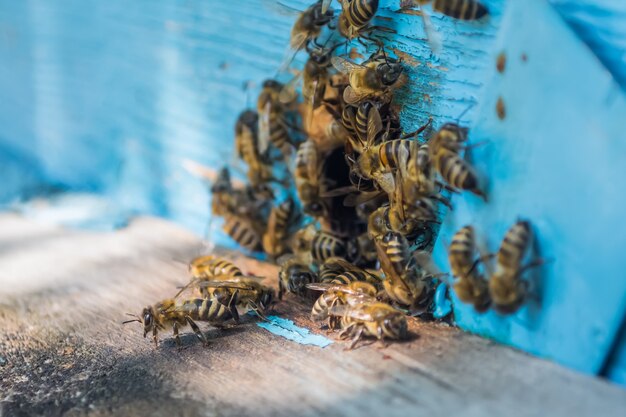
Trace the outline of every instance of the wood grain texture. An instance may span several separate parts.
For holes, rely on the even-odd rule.
[[[340,342],[324,349],[296,344],[259,328],[249,316],[241,326],[225,330],[208,329],[212,345],[204,349],[189,331],[182,336],[184,347],[180,352],[166,334],[157,350],[136,325],[121,326],[125,312],[137,312],[145,305],[172,294],[175,286],[186,281],[186,267],[174,259],[188,259],[197,254],[202,245],[194,236],[165,221],[142,217],[125,229],[112,233],[79,232],[38,225],[13,215],[1,215],[0,220],[0,360],[0,416],[60,415],[81,416],[166,416],[323,415],[336,416],[373,415],[403,416],[414,415],[448,416],[455,412],[467,416],[519,416],[544,415],[547,411],[552,416],[619,416],[626,406],[626,393],[617,387],[468,334],[443,324],[410,321],[411,341],[382,348],[376,344],[348,352]],[[290,298],[276,308],[278,314],[295,320],[299,325],[309,325],[308,308]],[[275,284],[275,267],[235,256],[248,271],[264,275]]]

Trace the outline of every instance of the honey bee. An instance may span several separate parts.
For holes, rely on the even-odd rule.
[[[214,279],[218,276],[225,276],[234,278],[244,275],[240,268],[238,267],[232,262],[226,259],[220,258],[214,255],[205,255],[194,258],[189,264],[188,267],[191,277],[197,279],[201,278],[206,279]]]
[[[259,249],[261,245],[261,233],[257,224],[250,219],[245,217],[229,213],[223,215],[224,219],[223,230],[226,233],[241,246],[251,251],[255,251]]]
[[[312,241],[317,231],[315,224],[311,223],[296,231],[290,238],[290,247],[296,257],[306,264],[312,264],[313,260],[311,251]]]
[[[369,238],[374,241],[381,240],[386,233],[391,231],[391,226],[390,226],[387,214],[388,212],[388,207],[380,207],[370,214],[368,221],[368,229],[367,233]]]
[[[434,276],[426,273],[416,264],[409,248],[409,244],[406,238],[399,233],[389,232],[381,239],[376,242],[381,267],[385,275],[384,288],[390,299],[400,306],[407,308],[412,315],[418,315],[422,313],[431,305],[434,288]]]
[[[317,276],[309,267],[307,263],[305,263],[297,257],[293,256],[284,256],[279,261],[280,266],[279,277],[279,291],[278,296],[282,301],[283,294],[287,291],[300,296],[308,296],[306,285],[317,281]]]
[[[332,306],[329,310],[329,315],[341,318],[341,326],[343,329],[339,336],[343,338],[351,337],[352,339],[348,349],[353,349],[360,340],[365,336],[372,336],[382,342],[386,339],[397,340],[402,340],[408,338],[408,325],[405,315],[388,304],[381,302],[364,302],[353,305],[345,304]]]
[[[255,111],[247,110],[240,114],[235,127],[235,146],[237,154],[248,166],[248,171],[247,175],[251,184],[254,185],[269,181],[273,179],[271,168],[264,160],[258,149],[258,115]]]
[[[318,278],[319,282],[325,284],[335,284],[346,285],[356,281],[365,282],[379,289],[381,288],[382,283],[378,277],[363,269],[339,257],[332,257],[324,261],[320,267]]]
[[[301,144],[296,154],[296,164],[294,173],[296,189],[305,213],[317,218],[325,215],[327,208],[324,202],[320,197],[322,182],[322,173],[323,167],[321,157],[314,141],[308,139]]]
[[[200,330],[195,321],[205,321],[214,326],[221,327],[231,319],[238,323],[239,317],[236,307],[238,293],[234,293],[226,306],[214,299],[208,298],[193,298],[185,300],[166,299],[143,309],[141,315],[127,314],[135,318],[122,323],[138,322],[144,326],[144,339],[151,331],[155,345],[158,346],[158,331],[173,328],[173,334],[177,345],[181,347],[181,341],[179,335],[179,328],[189,325],[206,347],[209,343],[205,335]]]
[[[227,307],[236,294],[236,305],[248,310],[254,311],[261,319],[265,319],[264,312],[275,302],[275,293],[274,289],[260,283],[257,277],[253,278],[241,277],[233,281],[224,280],[214,281],[201,281],[197,284],[204,298],[211,298]]]
[[[526,300],[529,290],[529,282],[521,279],[522,275],[526,270],[543,264],[545,260],[539,259],[522,266],[522,262],[529,250],[532,243],[532,231],[530,222],[525,220],[519,220],[507,231],[496,255],[496,269],[489,279],[488,286],[494,309],[502,314],[511,314],[517,311]]]
[[[384,57],[384,59],[380,59],[378,54],[374,54],[370,59],[362,64],[357,64],[343,57],[335,56],[331,58],[331,63],[338,71],[347,75],[349,79],[349,86],[344,89],[343,96],[344,101],[348,104],[357,104],[364,100],[375,98],[383,102],[389,102],[391,98],[391,92],[403,73],[403,67],[400,61]]]
[[[488,9],[483,4],[476,0],[401,0],[401,8],[413,7],[432,2],[432,6],[433,10],[444,14],[450,17],[462,20],[477,20],[489,14]]]
[[[229,211],[232,205],[232,201],[233,187],[231,182],[230,173],[227,167],[223,167],[218,173],[217,177],[211,186],[210,190],[212,195],[211,202],[211,214],[220,216]]]
[[[320,283],[310,284],[306,287],[312,290],[323,291],[325,292],[317,299],[312,308],[311,317],[312,321],[322,321],[328,319],[328,328],[335,329],[339,327],[340,319],[329,315],[329,310],[332,306],[347,304],[353,304],[365,301],[374,301],[378,291],[376,287],[369,283],[360,281],[354,281],[347,284]]]
[[[268,218],[267,228],[262,238],[262,245],[265,252],[272,257],[275,258],[281,255],[287,250],[286,243],[290,224],[295,215],[295,205],[292,199],[289,198],[280,204],[273,207]]]
[[[285,103],[280,101],[280,95],[284,88],[283,84],[275,80],[272,79],[264,81],[262,89],[257,100],[258,121],[258,136],[259,150],[263,155],[271,144],[280,151],[281,155],[285,158],[289,157],[293,150],[294,145],[287,121],[291,103]]]
[[[470,191],[486,200],[486,195],[479,187],[478,177],[472,166],[460,156],[459,151],[467,147],[465,143],[467,139],[467,129],[452,123],[447,123],[433,136],[429,142],[429,148],[432,160],[436,169],[447,184],[453,188]]]
[[[353,259],[358,255],[357,250],[359,250],[352,245],[349,246],[345,240],[331,233],[322,231],[317,231],[311,242],[311,252],[313,260],[319,263],[323,262],[327,259],[333,257],[341,257],[349,260]]]
[[[338,28],[341,35],[350,41],[356,38],[372,39],[369,36],[373,31],[378,30],[391,33],[396,32],[389,28],[381,26],[375,26],[369,25],[377,12],[379,4],[379,0],[342,0],[342,12],[339,17]]]
[[[487,310],[491,302],[487,281],[477,268],[480,259],[476,257],[476,245],[474,228],[471,226],[465,226],[458,231],[453,237],[449,249],[449,255],[448,257],[452,273],[457,279],[453,285],[454,290],[458,298],[463,302],[472,304],[477,312],[483,312]]]
[[[321,31],[322,27],[330,23],[334,15],[334,10],[327,8],[331,1],[325,0],[320,0],[310,6],[303,12],[299,16],[293,26],[291,31],[290,46],[293,50],[297,51],[305,47],[308,41],[312,40],[318,37]]]
[[[297,97],[296,86],[302,78],[302,94],[305,102],[311,106],[311,110],[315,109],[321,103],[325,93],[326,86],[329,81],[329,72],[328,70],[331,66],[331,58],[332,54],[338,45],[328,48],[313,41],[307,43],[306,49],[309,54],[309,58],[305,64],[304,69],[284,87],[279,96],[279,100],[284,103],[292,103]]]
[[[393,112],[388,104],[381,103],[370,100],[366,100],[359,103],[354,119],[354,126],[356,138],[358,139],[358,144],[352,147],[359,152],[363,152],[365,145],[369,143],[370,147],[374,145],[378,135],[371,135],[369,131],[371,125],[369,120],[373,117],[379,117],[381,121],[388,125],[387,133],[379,139],[388,139],[396,137],[400,129],[400,122],[397,114]],[[377,122],[376,119],[372,122]]]

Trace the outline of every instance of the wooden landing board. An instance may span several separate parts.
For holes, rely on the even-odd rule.
[[[141,218],[125,229],[112,233],[69,231],[36,224],[13,215],[1,215],[0,228],[0,416],[62,415],[77,416],[171,416],[313,415],[346,416],[381,415],[392,416],[448,416],[458,412],[465,416],[585,415],[618,416],[626,409],[626,391],[603,381],[584,376],[442,324],[411,322],[412,341],[383,348],[373,345],[347,352],[341,342],[323,349],[294,343],[263,330],[249,317],[243,325],[229,330],[207,330],[214,343],[204,349],[188,331],[183,336],[184,347],[180,352],[167,335],[157,350],[136,324],[121,326],[125,312],[139,312],[143,306],[170,295],[186,278],[186,267],[174,260],[192,258],[202,246],[194,236],[169,223],[151,218]],[[307,307],[299,306],[292,297],[276,307],[277,314],[308,326]],[[244,269],[276,279],[275,267],[241,259]]]

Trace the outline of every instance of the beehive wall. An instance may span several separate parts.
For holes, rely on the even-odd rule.
[[[183,161],[189,159],[217,169],[232,156],[234,121],[250,97],[255,97],[261,81],[273,76],[283,57],[293,17],[280,14],[261,0],[234,3],[215,0],[174,2],[69,0],[59,4],[43,0],[1,2],[0,8],[0,160],[6,185],[0,192],[4,202],[24,192],[34,193],[51,185],[64,189],[93,191],[111,197],[124,212],[157,214],[174,220],[201,234],[208,219],[209,196],[203,183],[183,169]],[[596,79],[580,78],[579,82],[604,82],[613,85],[611,74],[624,85],[625,74],[620,49],[623,9],[609,2],[577,3],[554,0],[563,16],[573,22],[576,37],[544,1],[485,0],[492,17],[485,23],[460,23],[431,12],[433,22],[444,43],[441,55],[433,56],[427,42],[420,16],[394,13],[398,1],[384,0],[381,4],[381,24],[390,25],[399,33],[391,38],[391,46],[413,57],[409,68],[410,84],[397,95],[403,106],[402,119],[405,130],[413,130],[432,115],[437,125],[457,118],[468,107],[462,121],[475,128],[471,138],[513,140],[519,122],[504,130],[494,124],[493,100],[504,90],[536,81],[529,76],[547,77],[537,88],[548,97],[552,89],[547,75],[539,72],[498,77],[494,70],[495,54],[507,44],[528,40],[539,43],[528,49],[554,53],[558,63],[574,58],[593,63],[589,68],[606,73]],[[575,223],[569,223],[564,234],[540,234],[540,238],[569,243],[554,251],[554,241],[539,241],[552,256],[559,256],[549,274],[552,292],[545,294],[543,309],[506,319],[494,316],[478,317],[459,305],[456,314],[463,327],[553,358],[583,371],[611,373],[605,361],[611,350],[624,314],[623,288],[617,284],[590,298],[594,266],[584,267],[575,279],[588,282],[571,292],[561,291],[560,281],[569,279],[572,269],[558,269],[576,256],[583,243],[568,245],[577,239]],[[539,201],[530,191],[510,198],[500,199],[510,175],[502,164],[493,166],[500,154],[495,146],[486,146],[473,153],[483,174],[497,178],[490,183],[495,203],[486,211],[470,197],[454,200],[458,208],[449,218],[443,236],[464,220],[481,221],[492,244],[516,215],[534,215],[534,211],[519,211],[518,201]],[[545,36],[563,36],[573,47],[564,51],[560,37],[543,39],[530,36],[544,19],[550,23]],[[504,12],[514,16],[531,9],[525,20],[502,22]],[[571,83],[551,92],[575,96],[577,87]],[[612,97],[611,112],[622,112],[620,92]],[[623,265],[612,263],[599,271],[614,275]],[[293,0],[288,5],[303,10],[309,1]],[[574,116],[587,117],[586,108],[572,108]],[[599,118],[606,132],[616,133],[604,118]],[[532,109],[521,119],[533,126]],[[606,8],[612,6],[616,19],[607,19]],[[438,256],[444,266],[442,247],[444,240],[440,238]],[[545,218],[537,223],[543,233],[548,229]],[[515,97],[507,101],[515,116]],[[244,84],[250,80],[254,86],[247,94]],[[596,320],[583,320],[598,311]],[[576,334],[582,320],[586,330]],[[548,157],[532,163],[548,164]],[[552,310],[551,303],[567,308]],[[618,360],[609,368],[621,369]],[[559,206],[555,205],[549,215],[555,215]],[[599,61],[612,72],[602,70]],[[540,149],[540,142],[529,149]]]

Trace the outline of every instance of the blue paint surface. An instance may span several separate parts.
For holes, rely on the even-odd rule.
[[[290,320],[275,316],[269,316],[267,321],[257,322],[258,326],[267,330],[272,333],[300,344],[317,346],[323,348],[333,343],[332,341],[320,335],[312,334],[308,329],[297,326]]]
[[[408,68],[410,83],[398,93],[404,130],[414,130],[433,115],[436,126],[455,119],[471,105],[462,122],[471,126],[471,141],[489,140],[487,145],[473,149],[471,158],[489,180],[490,202],[487,206],[469,195],[454,199],[455,211],[447,217],[435,255],[442,269],[448,269],[443,250],[453,231],[467,222],[475,223],[491,248],[495,248],[507,227],[521,214],[535,222],[542,254],[555,260],[542,269],[541,306],[533,304],[510,319],[491,313],[480,316],[455,301],[455,317],[464,328],[522,348],[587,372],[597,372],[604,363],[613,364],[607,375],[618,375],[626,366],[622,359],[606,363],[608,352],[626,351],[611,347],[626,310],[621,249],[625,246],[620,209],[626,199],[617,179],[624,177],[624,97],[613,87],[626,80],[624,2],[604,0],[553,0],[563,20],[542,0],[484,0],[492,16],[485,22],[459,22],[426,9],[443,41],[443,51],[435,57],[430,51],[420,16],[396,14],[397,0],[381,0],[381,15],[394,20],[376,22],[397,29],[390,46],[414,57],[418,64]],[[277,14],[261,0],[248,0],[240,7],[231,2],[192,0],[183,2],[68,0],[61,2],[26,0],[0,3],[0,204],[55,190],[96,193],[109,200],[103,215],[151,214],[166,217],[203,236],[211,203],[205,184],[182,167],[188,159],[218,170],[233,154],[233,125],[238,114],[258,92],[261,81],[274,75],[285,52],[293,17]],[[504,49],[509,57],[505,75],[495,74],[494,59]],[[501,94],[505,100],[508,118],[502,123],[494,116],[495,101]],[[235,247],[219,230],[221,222],[216,220],[212,237],[219,244]],[[285,0],[289,5],[303,10],[311,0]],[[242,87],[248,80],[254,84],[248,94]],[[521,64],[521,52],[528,54],[528,64]]]
[[[437,243],[435,258],[441,268],[448,272],[446,246],[455,231],[466,224],[474,224],[484,246],[495,252],[508,227],[520,216],[531,220],[535,229],[538,255],[554,260],[528,275],[535,278],[537,297],[513,317],[505,317],[492,312],[479,316],[467,305],[455,301],[455,316],[460,327],[555,360],[584,372],[595,373],[600,370],[614,341],[626,309],[626,282],[623,278],[626,262],[622,252],[626,244],[626,235],[623,231],[623,206],[626,202],[626,195],[619,179],[626,175],[626,153],[624,123],[626,115],[626,101],[611,76],[546,3],[539,0],[524,2],[510,2],[491,61],[495,63],[496,55],[504,50],[507,57],[506,71],[501,75],[492,67],[489,74],[492,81],[485,87],[477,117],[470,134],[470,142],[488,141],[485,145],[472,149],[470,157],[480,173],[488,179],[489,204],[465,194],[453,201],[455,209],[448,215]],[[501,121],[496,115],[496,100],[503,97],[507,117]],[[532,31],[520,31],[519,27],[533,27]]]

